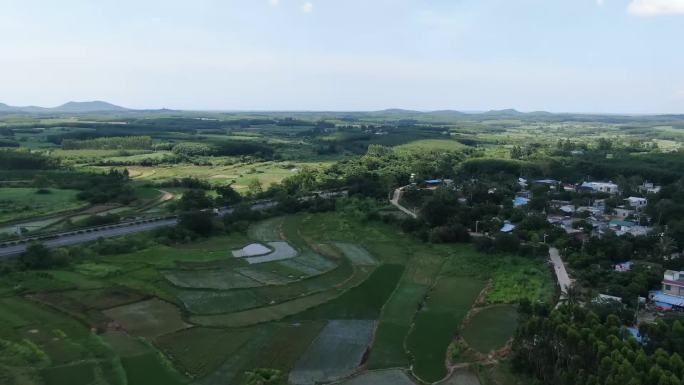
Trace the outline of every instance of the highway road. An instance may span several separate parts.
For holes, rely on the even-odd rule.
[[[134,224],[129,226],[119,227],[90,232],[65,235],[52,239],[41,241],[46,247],[53,248],[77,244],[96,240],[100,238],[109,238],[148,231],[167,226],[173,226],[177,224],[177,218],[169,219],[146,223]],[[27,243],[0,248],[0,258],[5,258],[14,257],[22,253],[26,250],[28,243]]]
[[[171,218],[136,224],[124,225],[120,227],[104,228],[96,231],[77,233],[73,231],[60,234],[53,238],[39,241],[49,248],[53,248],[78,244],[93,241],[102,238],[109,238],[149,231],[163,227],[176,226],[179,220],[175,218]],[[24,243],[0,248],[0,259],[4,259],[18,256],[26,250],[28,243]],[[251,208],[253,210],[262,210],[274,207],[276,203],[271,201],[255,203]],[[224,216],[231,213],[235,210],[231,208],[223,208],[218,211],[218,216]]]

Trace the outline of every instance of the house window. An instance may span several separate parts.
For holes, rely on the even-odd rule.
[[[671,289],[671,285],[665,285],[665,289],[666,291],[670,291]]]

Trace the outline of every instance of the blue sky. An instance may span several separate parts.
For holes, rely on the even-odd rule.
[[[480,110],[514,108],[526,111],[537,110],[585,112],[652,113],[684,112],[684,0],[209,0],[175,1],[0,0],[0,102],[16,105],[57,105],[69,100],[104,100],[136,108],[164,108],[242,110],[370,110],[388,108]]]

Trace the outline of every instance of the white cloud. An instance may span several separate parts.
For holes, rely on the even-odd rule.
[[[684,0],[632,0],[628,7],[628,13],[639,16],[651,16],[677,14],[684,14]]]
[[[605,1],[606,0],[596,0],[597,5],[599,6],[603,6]]]
[[[313,3],[309,2],[305,2],[301,7],[302,12],[306,13],[310,13],[313,12],[313,7],[314,7]]]
[[[280,0],[269,0],[270,5],[275,6],[279,6],[280,4]]]

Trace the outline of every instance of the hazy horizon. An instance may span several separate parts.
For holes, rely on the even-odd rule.
[[[684,51],[677,46],[678,36],[684,36],[684,0],[580,0],[576,1],[434,0],[426,3],[416,0],[339,1],[327,0],[200,0],[190,4],[179,1],[104,1],[96,4],[82,0],[58,2],[0,0],[0,33],[7,37],[0,42],[4,60],[0,64],[0,102],[14,106],[57,106],[66,102],[99,100],[134,109],[170,109],[196,111],[376,111],[385,109],[483,111],[513,108],[522,111],[617,114],[684,114]]]

